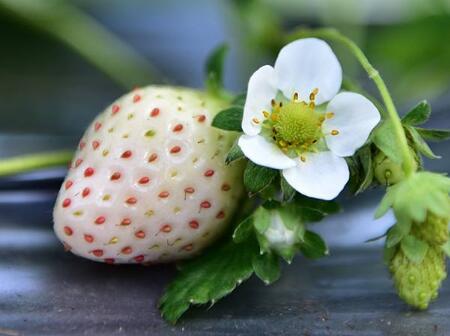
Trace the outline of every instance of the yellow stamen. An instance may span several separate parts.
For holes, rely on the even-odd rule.
[[[265,118],[268,118],[270,115],[270,113],[266,111],[263,111],[263,114]]]
[[[329,112],[327,113],[326,114],[326,118],[329,119],[333,118],[335,114],[333,112]]]
[[[314,90],[311,92],[309,97],[310,101],[314,101],[319,91],[318,88],[314,88],[316,89],[312,89]]]
[[[339,131],[337,130],[332,130],[331,133],[331,135],[335,136],[339,134]]]
[[[296,91],[293,95],[292,99],[293,101],[297,101],[299,97],[298,91],[297,93]]]
[[[312,100],[309,104],[309,107],[313,109],[315,108],[315,104]]]
[[[255,124],[259,124],[260,122],[257,118],[253,118],[252,120]]]
[[[278,142],[281,147],[283,148],[287,147],[287,143],[283,140],[279,140],[279,142]]]
[[[276,103],[275,99],[272,99],[271,102],[271,106],[274,107],[275,107]]]
[[[306,162],[306,157],[302,155],[301,157],[300,155],[300,159],[302,162]]]

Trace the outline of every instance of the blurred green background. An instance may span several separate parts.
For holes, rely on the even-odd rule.
[[[299,26],[307,27],[334,26],[357,41],[388,82],[400,111],[405,111],[421,99],[428,98],[436,111],[432,123],[441,127],[449,127],[445,112],[450,108],[450,0],[317,0],[313,1],[291,0],[168,0],[164,1],[82,0],[0,0],[0,135],[3,149],[0,156],[15,152],[28,152],[28,141],[22,142],[23,135],[35,138],[41,150],[74,145],[85,127],[110,102],[133,87],[156,83],[168,83],[201,88],[203,81],[203,64],[209,52],[222,42],[227,42],[232,50],[227,60],[225,78],[227,88],[236,92],[244,91],[250,74],[260,65],[272,62],[282,44],[283,34]],[[337,46],[336,50],[347,73],[363,81],[363,85],[373,92],[373,88],[351,56]]]

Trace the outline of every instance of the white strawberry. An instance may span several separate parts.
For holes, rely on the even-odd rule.
[[[225,166],[224,159],[236,136],[229,132],[223,132],[210,126],[213,116],[224,106],[224,102],[199,91],[179,88],[150,86],[142,89],[138,89],[120,98],[96,118],[83,137],[58,197],[54,211],[54,230],[67,249],[80,256],[94,260],[112,263],[135,263],[162,262],[181,259],[193,255],[212,242],[224,229],[233,212],[242,193],[241,180],[242,167],[238,164]]]

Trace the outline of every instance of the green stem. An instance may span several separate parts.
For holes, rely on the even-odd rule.
[[[65,165],[71,160],[73,156],[73,152],[69,151],[57,151],[59,152],[54,152],[34,154],[26,155],[15,157],[3,159],[0,160],[0,176],[2,176],[14,174],[31,171],[31,170],[49,167]]]
[[[403,169],[407,177],[415,171],[414,159],[409,149],[406,136],[401,121],[394,104],[391,96],[387,88],[385,83],[377,70],[372,66],[367,58],[360,48],[351,40],[334,29],[326,28],[312,30],[308,29],[300,29],[287,36],[287,42],[300,38],[311,37],[323,38],[328,40],[338,42],[347,47],[359,62],[369,76],[374,82],[378,89],[387,111],[387,116],[392,123],[399,146],[402,153],[403,163]]]

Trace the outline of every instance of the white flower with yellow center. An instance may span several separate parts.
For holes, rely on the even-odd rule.
[[[357,149],[365,143],[370,133],[380,120],[380,115],[373,103],[360,94],[349,92],[338,93],[342,80],[342,69],[336,57],[327,43],[315,38],[296,40],[282,48],[275,63],[274,67],[266,65],[258,69],[251,77],[249,81],[242,123],[242,128],[245,134],[241,136],[238,143],[245,156],[255,164],[275,169],[281,169],[284,177],[289,184],[300,193],[310,197],[328,200],[336,197],[345,186],[349,178],[349,169],[344,158],[353,155]]]

